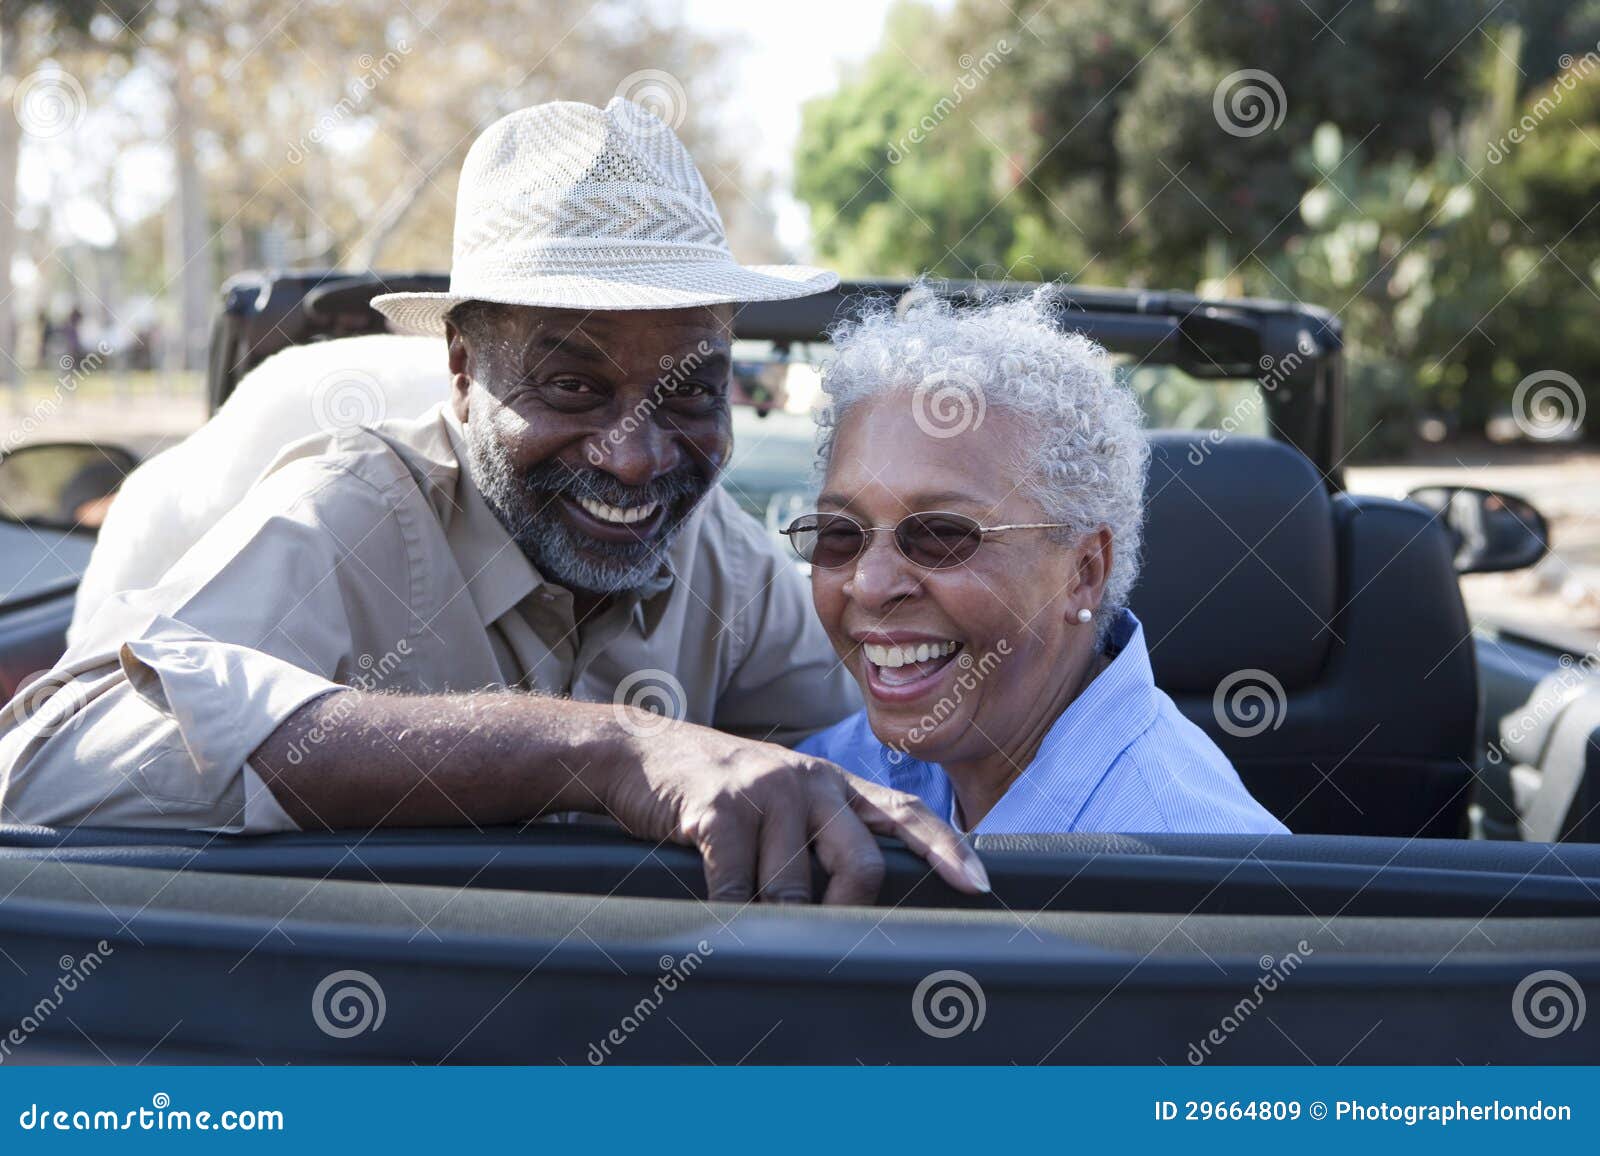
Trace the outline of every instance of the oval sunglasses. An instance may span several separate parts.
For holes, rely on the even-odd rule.
[[[1068,523],[1029,523],[983,526],[969,516],[943,511],[910,514],[892,526],[864,526],[849,515],[819,512],[800,516],[782,531],[802,561],[827,570],[848,565],[863,553],[871,533],[891,532],[898,552],[915,565],[933,570],[962,565],[974,555],[986,535],[1017,530],[1067,528]]]

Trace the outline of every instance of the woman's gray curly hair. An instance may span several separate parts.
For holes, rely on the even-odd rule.
[[[832,355],[822,374],[828,404],[819,415],[818,470],[826,473],[841,421],[858,403],[898,391],[906,394],[918,424],[933,435],[951,437],[978,424],[989,407],[1018,414],[1034,436],[1021,461],[1008,463],[1051,520],[1069,524],[1056,540],[1067,541],[1105,524],[1114,538],[1113,563],[1096,616],[1097,636],[1102,638],[1129,596],[1139,571],[1143,496],[1149,456],[1140,407],[1131,389],[1117,381],[1107,351],[1081,334],[1064,332],[1048,285],[1027,296],[961,309],[918,285],[896,310],[887,303],[871,303],[858,321],[834,329]]]

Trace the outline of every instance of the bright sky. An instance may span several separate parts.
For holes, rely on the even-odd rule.
[[[688,23],[707,32],[740,37],[744,43],[727,65],[732,112],[743,112],[744,125],[730,126],[747,133],[755,165],[777,174],[779,186],[786,190],[792,177],[792,155],[800,123],[800,107],[807,100],[835,89],[842,65],[864,59],[877,48],[891,0],[807,0],[798,4],[761,0],[681,0]],[[806,209],[785,193],[777,197],[779,240],[804,256],[810,236]],[[951,0],[934,0],[939,8],[948,8]]]

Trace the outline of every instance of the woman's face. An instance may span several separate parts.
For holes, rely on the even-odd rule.
[[[812,570],[814,604],[833,646],[862,688],[872,728],[880,741],[928,761],[946,763],[978,759],[1053,720],[1093,654],[1094,627],[1078,622],[1077,611],[1097,606],[1110,558],[1109,535],[1102,531],[1069,548],[1040,529],[988,535],[967,563],[947,569],[923,569],[900,554],[890,533],[871,534],[865,552],[844,567]],[[822,512],[847,514],[865,526],[892,526],[911,512],[948,511],[968,515],[984,526],[1053,521],[1023,490],[1018,470],[1027,442],[1022,420],[991,407],[978,426],[944,438],[931,436],[917,424],[910,395],[896,392],[855,407],[841,424],[818,506]]]

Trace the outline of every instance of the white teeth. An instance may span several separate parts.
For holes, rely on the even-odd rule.
[[[594,501],[585,497],[579,497],[575,500],[584,510],[597,519],[616,524],[627,525],[641,522],[653,516],[659,507],[658,503],[622,508]]]
[[[891,669],[949,655],[959,648],[960,644],[952,640],[929,644],[925,643],[912,646],[886,646],[874,644],[863,644],[863,650],[868,661],[876,666]]]

